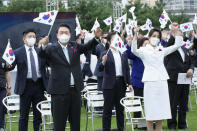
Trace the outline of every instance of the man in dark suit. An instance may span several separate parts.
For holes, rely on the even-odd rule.
[[[107,37],[108,33],[103,33],[101,40],[101,44],[100,42],[96,47],[96,53],[97,59],[99,60],[100,57],[102,52],[103,52],[105,48],[105,44],[107,43]],[[103,72],[99,72],[99,61],[98,61],[97,62],[96,68],[94,74],[96,77],[97,75],[98,90],[101,91],[102,91],[102,87],[103,77]]]
[[[83,88],[83,81],[80,64],[80,55],[96,47],[99,38],[102,32],[99,27],[95,32],[95,38],[94,38],[86,44],[82,45],[75,42],[70,42],[71,35],[71,31],[69,26],[65,24],[62,24],[57,27],[56,33],[58,41],[54,44],[48,46],[48,38],[46,37],[41,48],[39,55],[47,60],[51,68],[51,75],[49,81],[48,93],[52,95],[52,111],[54,123],[54,131],[65,131],[65,125],[69,115],[71,131],[80,131],[80,122],[81,96],[81,92],[80,92]]]
[[[11,94],[11,87],[10,83],[11,85],[10,75],[9,70],[8,72],[5,68],[6,62],[2,59],[2,55],[0,53],[0,131],[4,131],[5,121],[5,108],[2,102],[3,99],[7,96]]]
[[[104,104],[103,121],[102,120],[103,126],[103,131],[110,131],[111,125],[111,121],[112,109],[115,105],[116,111],[117,123],[118,131],[123,131],[124,129],[124,108],[120,103],[121,97],[122,99],[125,95],[126,91],[126,88],[128,85],[131,92],[133,89],[131,85],[130,76],[130,71],[128,63],[128,59],[125,51],[122,55],[116,48],[110,47],[109,52],[105,51],[103,52],[99,61],[100,63],[99,67],[99,71],[103,71],[103,84],[102,84],[104,100]],[[108,35],[108,42],[111,43],[112,39],[115,34],[116,33],[112,33]]]
[[[33,119],[33,123],[34,131],[39,131],[39,126],[42,121],[41,117],[41,113],[37,110],[36,106],[40,101],[44,100],[44,90],[46,90],[48,82],[48,76],[46,72],[46,62],[38,56],[38,53],[39,49],[34,47],[34,45],[36,41],[36,32],[32,29],[28,29],[23,32],[23,40],[25,44],[25,45],[19,48],[14,51],[15,56],[15,60],[10,69],[10,70],[14,69],[17,64],[17,74],[16,79],[15,88],[14,92],[19,95],[20,95],[20,110],[19,127],[19,131],[28,131],[28,119],[29,111],[32,104],[34,118]]]
[[[165,65],[169,75],[170,79],[168,80],[169,92],[171,108],[172,118],[167,121],[168,127],[171,130],[176,130],[177,124],[179,129],[187,129],[186,114],[188,101],[189,89],[189,85],[177,84],[178,74],[181,73],[186,73],[186,77],[191,77],[193,73],[194,67],[194,62],[193,57],[190,56],[187,49],[184,47],[182,47],[178,49],[178,50],[171,54],[165,57]],[[172,26],[171,36],[168,42],[165,46],[166,47],[173,45],[175,41],[174,34],[174,30],[178,29],[178,24],[176,23],[175,22]],[[176,119],[177,117],[177,110],[178,112],[178,124]]]

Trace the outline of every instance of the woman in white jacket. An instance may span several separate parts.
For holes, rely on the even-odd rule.
[[[156,124],[156,130],[158,131],[162,131],[162,120],[171,118],[171,114],[169,97],[167,79],[169,79],[169,77],[166,70],[164,66],[164,57],[169,54],[175,51],[180,47],[183,45],[183,41],[182,32],[181,32],[177,29],[175,32],[175,44],[172,46],[165,48],[158,46],[161,40],[161,31],[158,29],[152,29],[149,34],[149,44],[148,44],[144,47],[137,48],[137,35],[139,31],[139,27],[138,27],[134,29],[135,35],[132,43],[131,50],[136,56],[140,57],[144,64],[145,68],[142,80],[143,83],[144,81],[144,102],[147,125],[147,127],[148,131],[153,131],[153,123],[155,120]]]

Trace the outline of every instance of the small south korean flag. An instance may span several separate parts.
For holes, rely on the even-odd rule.
[[[38,17],[34,19],[33,18],[33,22],[35,22],[49,25],[53,25],[55,21],[56,17],[58,13],[58,11],[54,10],[53,11],[45,12],[43,12],[39,13],[39,17]]]
[[[2,57],[7,63],[11,65],[15,60],[15,56],[10,43],[10,39],[8,39],[8,43],[6,48]]]
[[[180,25],[180,28],[182,32],[191,31],[193,30],[193,27],[192,22],[187,22],[189,23],[184,23]]]
[[[104,20],[103,20],[106,25],[108,26],[112,24],[112,17],[111,16],[109,17]]]

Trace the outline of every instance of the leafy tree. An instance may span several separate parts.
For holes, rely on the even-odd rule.
[[[45,2],[45,0],[28,1],[24,0],[18,0],[16,1],[11,1],[11,2],[7,9],[8,12],[41,12],[46,11]]]
[[[125,12],[127,12],[129,18],[132,18],[132,16],[130,12],[129,13],[129,9],[133,6],[137,7],[136,8],[135,11],[134,11],[137,18],[138,24],[141,25],[145,24],[147,18],[148,18],[152,21],[152,25],[156,28],[160,28],[160,26],[159,19],[162,13],[165,6],[165,5],[162,0],[157,1],[154,7],[150,7],[146,4],[143,4],[139,1],[141,0],[136,0],[136,2],[132,4],[127,6],[125,10]],[[168,12],[170,18],[172,22],[178,22],[179,24],[184,23],[189,21],[189,17],[185,15],[183,11],[182,11],[181,15],[175,15],[170,12]],[[167,28],[170,23],[169,21],[168,24],[166,27]]]
[[[100,22],[101,28],[105,31],[106,31],[110,28],[108,27],[107,27],[103,21],[106,18],[110,16],[112,16],[112,5],[106,5],[102,2],[96,2],[93,0],[88,1],[84,0],[81,0],[76,6],[74,5],[72,6],[71,4],[71,8],[65,11],[72,11],[76,12],[80,22],[82,28],[84,29],[91,30],[91,29],[93,26],[94,22],[96,19],[97,17],[99,24]]]

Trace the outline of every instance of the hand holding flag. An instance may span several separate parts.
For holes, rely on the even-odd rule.
[[[15,56],[10,43],[10,39],[8,39],[8,43],[6,48],[2,57],[7,63],[11,65],[15,60]]]

